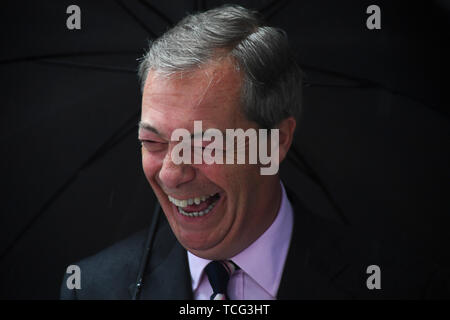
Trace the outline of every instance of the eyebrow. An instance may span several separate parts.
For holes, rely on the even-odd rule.
[[[150,131],[156,134],[161,135],[159,131],[154,127],[147,123],[140,121],[138,125],[139,129],[143,129],[149,131]]]
[[[149,131],[150,131],[158,135],[162,136],[161,134],[156,128],[145,122],[140,121],[138,124],[139,129],[143,129]],[[190,137],[193,139],[199,136],[200,136],[202,139],[205,132],[205,131],[200,132],[202,133],[191,133]],[[224,133],[221,130],[222,134]]]

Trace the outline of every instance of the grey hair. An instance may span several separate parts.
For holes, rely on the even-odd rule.
[[[225,52],[222,57],[231,56],[237,62],[236,68],[244,71],[241,99],[244,115],[250,120],[256,122],[261,128],[274,128],[281,121],[290,116],[299,117],[301,106],[301,93],[302,74],[289,47],[287,36],[283,30],[264,25],[256,12],[236,5],[227,5],[204,12],[190,15],[183,19],[175,26],[151,43],[148,51],[141,60],[138,73],[143,89],[149,70],[154,70],[159,73],[170,75],[178,72],[191,71],[207,62],[218,58],[217,52]]]

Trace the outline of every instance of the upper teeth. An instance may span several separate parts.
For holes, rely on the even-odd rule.
[[[211,195],[202,196],[188,199],[180,200],[174,198],[170,196],[168,196],[169,201],[173,203],[175,205],[182,208],[186,207],[195,203],[197,205],[214,195],[215,194],[209,194]]]

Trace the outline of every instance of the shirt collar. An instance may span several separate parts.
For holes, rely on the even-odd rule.
[[[280,181],[282,193],[280,208],[274,221],[270,227],[256,240],[248,247],[235,256],[230,259],[238,265],[247,275],[251,277],[263,288],[274,297],[276,296],[281,279],[292,233],[293,219],[293,210],[283,185]],[[192,289],[195,291],[199,286],[204,268],[211,260],[204,259],[196,256],[188,251],[188,259],[192,282]]]

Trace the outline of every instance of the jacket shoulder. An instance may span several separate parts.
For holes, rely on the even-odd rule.
[[[341,223],[338,219],[331,220],[313,213],[306,209],[295,196],[291,200],[294,208],[296,229],[291,240],[291,253],[290,262],[292,266],[287,265],[288,282],[296,282],[310,285],[305,297],[369,299],[403,299],[450,298],[450,276],[448,268],[438,264],[435,260],[414,243],[411,238],[400,236],[400,232],[391,236],[380,232],[376,234],[350,224]],[[298,290],[293,285],[290,296],[295,296]],[[376,283],[380,284],[378,288],[373,288],[370,284]],[[298,275],[300,269],[309,276]]]
[[[60,294],[60,298],[64,300],[79,299],[130,299],[130,294],[128,290],[128,286],[135,281],[137,276],[139,265],[145,244],[147,234],[147,230],[141,230],[125,239],[116,243],[89,257],[85,258],[74,264],[80,268],[81,274],[81,289],[67,289],[67,278],[71,275],[65,274],[61,287]]]

